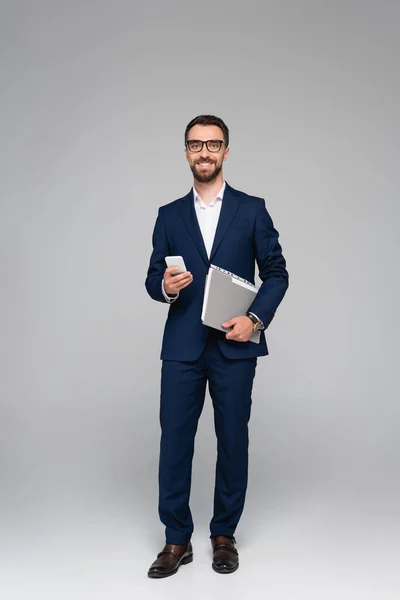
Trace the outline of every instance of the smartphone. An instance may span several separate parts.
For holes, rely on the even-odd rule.
[[[177,266],[179,267],[179,271],[174,271],[172,274],[173,276],[181,274],[187,271],[184,261],[182,256],[167,256],[166,258],[165,256],[165,261],[168,267],[173,266]]]

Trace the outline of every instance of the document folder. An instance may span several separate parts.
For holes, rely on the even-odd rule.
[[[210,265],[206,280],[202,313],[201,318],[204,325],[226,332],[231,329],[222,327],[222,323],[227,321],[235,317],[245,315],[253,301],[258,291],[258,288],[242,278],[214,265]],[[255,331],[248,340],[258,344],[260,340],[260,331]]]

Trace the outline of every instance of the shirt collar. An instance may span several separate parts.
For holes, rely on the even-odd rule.
[[[224,181],[222,186],[217,195],[215,199],[211,204],[210,202],[211,206],[217,200],[223,200],[223,198],[226,186],[226,182]],[[193,197],[195,202],[203,202],[198,194],[198,193],[194,186],[193,187]]]

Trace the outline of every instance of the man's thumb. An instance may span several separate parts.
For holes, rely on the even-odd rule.
[[[235,322],[236,322],[234,318],[230,320],[223,323],[222,322],[222,327],[226,328],[229,327],[234,326]]]

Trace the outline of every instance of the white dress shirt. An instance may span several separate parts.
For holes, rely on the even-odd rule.
[[[221,209],[226,184],[224,181],[223,185],[218,193],[216,198],[211,202],[207,204],[201,199],[197,191],[193,188],[194,201],[196,213],[208,257],[210,257]]]

